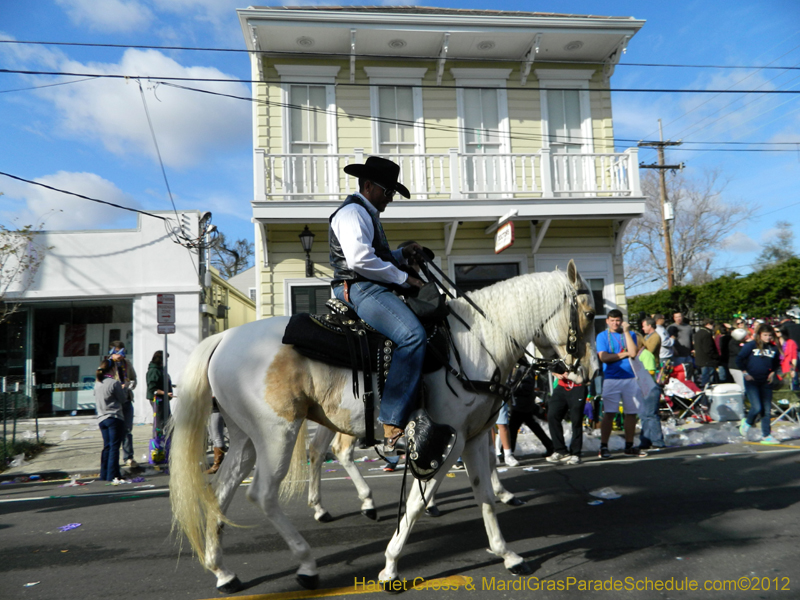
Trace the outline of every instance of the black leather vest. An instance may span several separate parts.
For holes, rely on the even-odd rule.
[[[333,213],[329,219],[330,262],[334,271],[334,277],[333,286],[343,281],[362,281],[370,279],[358,274],[348,267],[341,245],[330,224],[337,213],[343,208],[351,204],[357,204],[364,208],[371,219],[373,227],[373,249],[377,257],[400,268],[398,261],[394,257],[382,232],[382,229],[377,220],[366,207],[364,202],[359,196],[350,195],[337,210]]]

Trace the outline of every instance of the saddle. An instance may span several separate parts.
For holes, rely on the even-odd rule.
[[[364,372],[364,381],[377,380],[378,401],[382,395],[391,364],[395,344],[361,319],[349,305],[337,299],[329,299],[327,305],[333,312],[329,314],[298,314],[291,317],[281,342],[294,346],[295,351],[304,356],[334,366],[353,370],[353,394],[358,399],[358,371]],[[413,413],[406,430],[408,453],[408,462],[415,477],[424,481],[432,477],[447,457],[455,439],[455,430],[448,426],[433,423],[422,408]],[[444,323],[444,315],[439,314],[440,319],[432,319],[430,314],[420,319],[427,333],[427,343],[422,373],[431,373],[448,365],[450,358],[448,332]],[[365,405],[366,443],[371,446],[377,443],[373,436],[375,398],[370,384],[366,382],[363,400]]]

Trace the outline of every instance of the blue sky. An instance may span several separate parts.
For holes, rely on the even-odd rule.
[[[68,81],[76,78],[0,74],[0,171],[144,210],[169,210],[171,206],[148,127],[137,81],[96,79],[30,90],[8,91]],[[545,2],[423,2],[428,6],[630,16],[648,21],[633,39],[612,80],[613,88],[800,90],[800,70],[732,69],[686,69],[625,66],[625,62],[800,67],[800,3],[795,0],[728,1],[714,0],[672,2],[566,0]],[[689,175],[717,168],[729,180],[723,198],[753,207],[757,213],[719,249],[715,268],[735,267],[745,273],[779,219],[789,220],[800,240],[797,212],[800,208],[800,103],[799,95],[613,94],[613,109],[617,139],[657,138],[657,118],[663,118],[665,138],[691,141],[796,142],[790,153],[689,151],[689,145],[668,153],[668,162],[686,162]],[[251,108],[249,103],[142,83],[176,206],[213,211],[215,224],[230,238],[254,238],[249,201],[252,196]],[[0,2],[0,39],[232,48],[245,48],[235,9],[246,4],[227,0],[38,0],[34,2]],[[53,71],[144,74],[249,79],[251,72],[246,54],[232,53],[0,44],[0,68]],[[6,224],[44,221],[48,229],[126,228],[136,222],[130,213],[53,193],[0,177],[0,221]],[[211,90],[249,97],[248,83],[201,84]],[[655,152],[642,149],[640,159],[654,163]]]

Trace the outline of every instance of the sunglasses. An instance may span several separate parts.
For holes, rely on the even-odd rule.
[[[383,190],[384,194],[387,199],[391,199],[396,193],[396,190],[392,189],[388,189],[385,187],[373,181],[372,183],[378,187]]]

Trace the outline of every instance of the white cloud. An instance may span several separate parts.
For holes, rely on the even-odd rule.
[[[142,81],[147,105],[162,157],[167,166],[182,168],[197,165],[210,152],[223,152],[231,146],[249,140],[251,113],[250,103],[244,101],[174,88],[162,85],[153,90],[153,84]],[[119,155],[144,154],[155,159],[156,153],[137,82],[132,80],[99,79],[72,86],[49,88],[40,91],[40,95],[53,103],[57,110],[57,126],[65,135],[83,140],[98,140],[110,151]],[[132,49],[125,52],[119,64],[97,63],[84,64],[67,60],[61,64],[64,71],[105,74],[123,74],[133,76],[227,79],[232,77],[212,67],[186,67],[155,50],[141,51]],[[250,93],[245,84],[237,83],[183,81],[181,85],[248,98]]]
[[[148,7],[135,0],[55,0],[64,9],[73,24],[87,27],[93,30],[107,32],[126,32],[137,31],[149,26],[153,19],[153,15]]]
[[[758,251],[761,249],[761,245],[742,231],[736,231],[721,242],[725,251],[737,253],[749,253]]]
[[[11,201],[13,212],[4,214],[5,220],[14,222],[19,225],[44,223],[44,228],[48,230],[66,230],[99,229],[119,226],[123,223],[130,223],[134,213],[21,182],[13,181],[2,188]],[[139,208],[138,202],[123,192],[113,183],[93,173],[61,171],[35,179],[40,183],[131,208]]]

